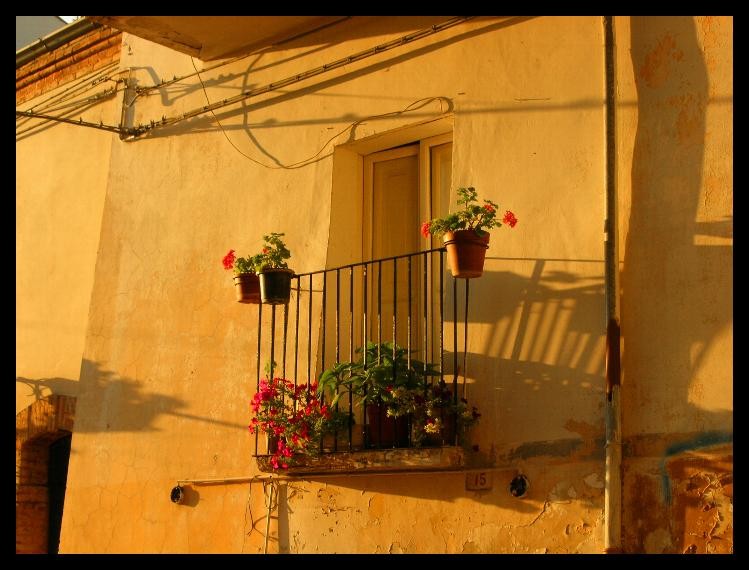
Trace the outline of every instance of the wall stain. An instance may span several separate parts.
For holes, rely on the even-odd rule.
[[[639,74],[643,79],[648,87],[655,88],[662,86],[669,78],[671,61],[681,61],[684,57],[684,52],[677,48],[676,42],[669,34],[665,34],[653,50],[646,54],[644,61],[639,70]]]

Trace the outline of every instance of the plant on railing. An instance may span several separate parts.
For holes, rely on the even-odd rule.
[[[269,269],[288,268],[286,261],[292,255],[282,239],[281,238],[286,234],[274,232],[263,236],[264,244],[260,254],[253,256],[252,261],[256,273],[260,273],[264,270]]]
[[[261,253],[254,256],[238,257],[235,254],[235,250],[231,249],[222,259],[222,263],[225,270],[233,270],[234,275],[235,289],[237,301],[241,303],[251,303],[256,304],[260,302],[260,291],[259,280],[255,268],[261,256]]]
[[[252,397],[251,404],[252,416],[248,430],[253,434],[262,433],[268,435],[268,452],[271,456],[270,462],[274,469],[286,469],[296,463],[301,456],[313,456],[319,454],[321,438],[341,428],[342,422],[341,415],[331,410],[330,406],[322,403],[318,396],[318,387],[316,383],[295,385],[288,379],[276,377],[261,379],[259,391]]]
[[[319,381],[319,390],[333,406],[347,393],[351,392],[357,404],[366,408],[369,421],[369,438],[389,446],[391,435],[395,444],[405,445],[410,424],[411,444],[416,447],[423,445],[438,445],[444,442],[450,444],[454,442],[456,434],[460,443],[464,442],[468,429],[478,421],[480,414],[475,406],[469,408],[466,399],[456,399],[451,388],[442,380],[430,382],[430,378],[440,376],[436,365],[412,359],[409,366],[406,349],[388,342],[380,344],[369,342],[365,353],[360,347],[356,352],[361,355],[357,361],[338,363],[321,374]],[[382,435],[383,426],[389,433]]]
[[[419,395],[414,396],[417,403],[413,412],[412,429],[412,443],[416,446],[428,444],[441,444],[443,440],[447,444],[454,443],[456,436],[459,443],[465,444],[468,430],[477,423],[481,415],[476,406],[469,406],[465,398],[455,398],[452,387],[448,386],[443,379],[427,388],[423,396]]]
[[[518,221],[513,212],[507,210],[501,222],[496,217],[499,206],[490,200],[485,200],[483,205],[478,204],[477,191],[472,187],[462,187],[457,189],[458,198],[457,202],[462,208],[446,216],[422,223],[421,232],[425,238],[431,235],[439,237],[444,235],[444,244],[447,249],[449,262],[453,276],[460,278],[473,278],[482,276],[486,250],[489,246],[489,235],[488,230],[506,224],[513,228]]]
[[[368,341],[365,352],[361,347],[355,351],[359,356],[358,361],[338,363],[321,374],[319,381],[320,391],[328,391],[328,398],[333,398],[333,404],[345,392],[350,390],[354,394],[361,405],[381,404],[386,407],[388,416],[397,417],[408,413],[404,395],[412,390],[423,389],[425,377],[439,376],[439,372],[434,364],[429,363],[425,366],[423,362],[413,359],[409,362],[406,349],[390,342],[378,344]]]
[[[460,230],[472,230],[480,236],[487,234],[487,230],[497,227],[501,227],[503,222],[512,228],[516,225],[517,219],[511,211],[507,210],[501,223],[497,220],[496,215],[499,206],[491,200],[483,200],[484,204],[479,206],[477,192],[474,187],[462,187],[457,189],[458,198],[457,204],[464,207],[446,216],[422,223],[421,232],[426,238],[430,234],[439,237],[448,232],[454,232]]]
[[[291,278],[293,271],[289,269],[286,261],[292,255],[282,239],[285,234],[274,232],[263,236],[264,245],[259,255],[253,257],[254,268],[260,279],[260,290],[262,302],[270,304],[287,304],[290,298]]]

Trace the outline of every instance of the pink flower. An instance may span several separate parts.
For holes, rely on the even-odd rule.
[[[223,265],[225,270],[232,270],[234,262],[236,258],[234,254],[235,250],[231,249],[224,257],[222,260]]]
[[[431,222],[427,221],[422,224],[421,229],[420,231],[424,238],[428,238],[430,234],[430,232]]]
[[[516,225],[518,221],[513,212],[507,210],[506,213],[503,218],[503,223],[507,224],[512,228]]]

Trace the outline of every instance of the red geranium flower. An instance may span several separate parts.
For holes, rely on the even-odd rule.
[[[236,257],[234,254],[235,250],[231,249],[224,257],[222,260],[223,266],[225,270],[232,270]]]
[[[516,225],[518,221],[513,212],[507,210],[505,215],[503,218],[503,223],[507,224],[512,228]]]
[[[421,233],[425,238],[429,238],[430,232],[431,222],[427,221],[422,224],[421,229]]]

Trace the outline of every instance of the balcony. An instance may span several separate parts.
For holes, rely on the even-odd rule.
[[[446,271],[444,247],[294,275],[290,303],[282,305],[258,305],[258,330],[256,351],[257,393],[274,394],[283,415],[278,424],[298,415],[305,404],[325,405],[336,420],[311,453],[295,454],[280,461],[288,462],[286,470],[279,465],[280,449],[276,440],[259,431],[255,434],[254,455],[261,471],[293,474],[371,472],[460,469],[466,466],[466,457],[461,443],[464,384],[459,381],[459,305],[463,304],[462,351],[465,358],[470,281],[453,279]],[[398,394],[412,398],[404,400],[411,408],[389,413],[397,409],[391,396]],[[315,401],[319,380],[326,388]],[[425,414],[424,402],[431,406]]]

